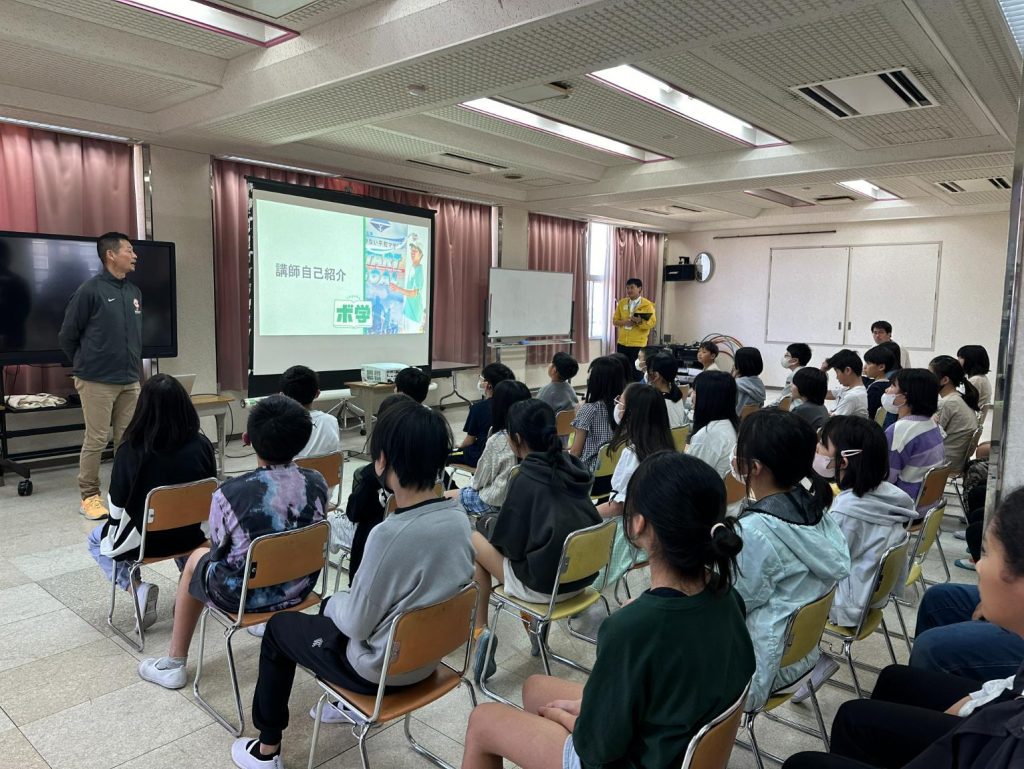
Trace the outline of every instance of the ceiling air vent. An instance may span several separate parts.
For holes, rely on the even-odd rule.
[[[936,182],[936,186],[951,194],[971,193],[1001,191],[1008,191],[1012,188],[1010,183],[1004,176],[995,176],[973,179],[951,180]]]
[[[828,195],[828,196],[815,197],[815,203],[821,205],[833,205],[850,203],[857,201],[854,197],[847,195]]]
[[[936,106],[936,101],[908,69],[900,68],[868,74],[796,86],[791,89],[816,107],[836,118],[842,119],[861,116],[883,114]]]
[[[702,213],[701,209],[689,207],[681,205],[676,204],[672,204],[668,207],[679,211],[687,213]]]
[[[789,207],[804,207],[813,206],[814,204],[769,188],[745,190],[743,193],[778,204]]]
[[[466,170],[462,170],[435,163],[412,159],[407,159],[406,162],[417,165],[430,168],[437,170],[456,173],[464,175],[472,175],[472,172]]]
[[[508,166],[450,152],[443,152],[428,155],[418,159],[407,159],[407,162],[440,170],[453,172],[465,175],[484,174],[508,170]]]
[[[657,215],[662,216],[667,216],[671,215],[668,211],[661,210],[650,208],[640,208],[636,210],[643,212]]]

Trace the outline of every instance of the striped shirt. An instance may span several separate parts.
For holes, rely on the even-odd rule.
[[[945,457],[943,437],[938,425],[929,417],[913,415],[901,418],[885,430],[889,448],[890,471],[888,480],[907,493],[912,499],[916,499],[925,476],[930,468],[943,464]]]

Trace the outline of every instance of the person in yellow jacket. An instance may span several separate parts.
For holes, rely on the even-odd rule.
[[[636,367],[639,353],[648,343],[649,332],[656,324],[655,308],[653,302],[642,296],[642,281],[637,278],[629,278],[626,283],[626,292],[627,296],[617,301],[612,323],[619,329],[616,350],[630,358]]]

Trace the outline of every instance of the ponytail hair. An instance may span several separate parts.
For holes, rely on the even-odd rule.
[[[507,430],[509,435],[526,445],[531,452],[545,452],[547,461],[554,463],[559,460],[563,451],[563,446],[557,430],[555,413],[549,404],[533,397],[513,403],[509,408],[507,415]]]
[[[735,581],[736,558],[744,545],[737,533],[735,520],[725,516],[726,500],[724,483],[713,468],[701,460],[676,451],[661,451],[642,461],[632,476],[628,486],[622,524],[626,536],[632,545],[631,522],[639,514],[654,533],[648,555],[681,577],[698,580],[710,570],[713,575],[707,586],[713,592],[719,594],[727,591]]]
[[[662,379],[668,383],[669,390],[664,397],[675,403],[682,399],[682,393],[676,382],[676,377],[678,373],[678,362],[673,356],[667,353],[659,353],[647,361],[648,372],[654,371]]]
[[[929,364],[931,371],[939,378],[941,387],[941,379],[944,377],[949,379],[955,389],[963,386],[963,401],[975,412],[979,411],[980,394],[975,386],[969,381],[963,368],[957,359],[947,355],[934,357]]]
[[[739,472],[747,476],[746,491],[750,494],[749,475],[753,468],[754,462],[758,462],[771,473],[777,486],[784,489],[793,488],[806,479],[810,481],[810,491],[813,502],[811,512],[815,524],[831,503],[833,494],[829,483],[813,470],[813,461],[818,441],[817,434],[807,421],[791,412],[784,412],[776,408],[764,408],[750,415],[741,423],[736,446],[736,465]]]

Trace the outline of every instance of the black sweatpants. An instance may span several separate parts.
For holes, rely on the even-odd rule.
[[[813,753],[798,753],[785,762],[784,769],[854,769],[858,767],[874,767],[878,769],[900,769],[962,722],[959,717],[946,714],[945,710],[968,694],[980,688],[978,682],[970,679],[893,664],[883,670],[870,699],[845,702],[839,709],[833,723],[831,738],[831,754]]]
[[[328,617],[291,612],[275,614],[268,622],[262,642],[258,678],[253,701],[253,724],[260,732],[260,742],[269,745],[278,744],[289,721],[288,705],[297,663],[323,679],[361,694],[375,695],[379,684],[363,679],[353,668],[345,655],[349,640]]]

